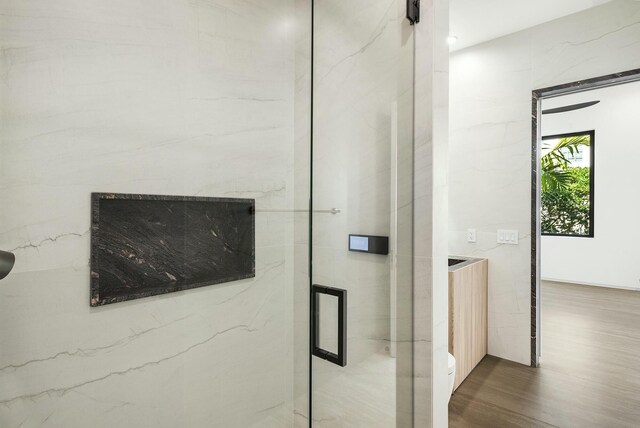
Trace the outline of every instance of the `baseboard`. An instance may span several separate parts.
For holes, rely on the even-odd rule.
[[[558,279],[546,277],[542,277],[540,281],[545,281],[563,283],[571,284],[576,285],[584,285],[605,288],[621,289],[625,290],[634,291],[640,291],[640,287],[631,287],[615,285],[598,283],[593,283],[581,281],[574,281],[563,279]]]

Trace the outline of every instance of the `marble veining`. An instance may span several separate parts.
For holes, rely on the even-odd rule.
[[[0,353],[0,428],[62,427],[221,427],[292,426],[293,377],[307,379],[308,372],[293,372],[293,309],[293,305],[294,257],[307,253],[292,246],[294,230],[303,215],[280,212],[294,209],[295,159],[293,107],[309,110],[309,103],[296,98],[293,66],[309,64],[308,58],[298,58],[293,30],[309,28],[308,13],[299,25],[294,21],[294,6],[291,0],[162,2],[143,0],[132,3],[111,2],[79,6],[72,0],[51,2],[1,2],[0,119],[0,248],[16,253],[16,267],[0,286],[0,323],[3,332]],[[256,202],[255,229],[255,277],[211,286],[96,307],[89,306],[91,192],[253,198]],[[310,116],[304,113],[298,121],[306,125]],[[300,322],[302,343],[307,330]],[[306,149],[309,140],[300,140],[300,148]]]
[[[255,277],[255,201],[251,199],[92,193],[91,277],[91,307],[214,284]]]

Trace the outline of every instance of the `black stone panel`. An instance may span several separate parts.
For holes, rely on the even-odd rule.
[[[144,195],[93,193],[92,199],[91,256],[91,291],[90,306],[96,306],[253,277],[255,276],[255,200],[245,199]]]

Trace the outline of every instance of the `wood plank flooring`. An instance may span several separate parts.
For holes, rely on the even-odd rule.
[[[542,354],[541,367],[536,369],[488,356],[477,367],[454,394],[449,405],[449,427],[633,427],[640,427],[640,292],[547,282],[543,282],[541,291],[542,305]]]

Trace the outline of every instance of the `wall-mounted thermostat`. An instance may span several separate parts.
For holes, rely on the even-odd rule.
[[[388,255],[389,251],[389,238],[381,236],[359,235],[351,234],[349,236],[349,251],[377,254]]]

